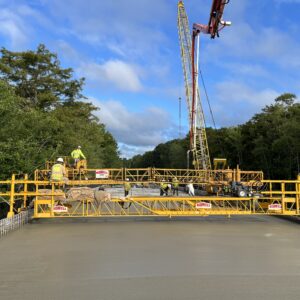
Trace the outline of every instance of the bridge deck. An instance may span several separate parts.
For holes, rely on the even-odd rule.
[[[300,263],[299,259],[300,245],[299,224],[268,216],[235,216],[230,219],[223,217],[213,217],[197,219],[180,219],[176,221],[160,220],[151,221],[127,219],[117,220],[108,219],[104,222],[95,219],[71,221],[65,219],[61,221],[53,220],[41,221],[26,225],[23,229],[11,233],[0,241],[0,251],[2,255],[0,262],[0,299],[95,299],[108,300],[121,299],[125,300],[162,299],[241,299],[245,300],[252,299],[299,299]]]

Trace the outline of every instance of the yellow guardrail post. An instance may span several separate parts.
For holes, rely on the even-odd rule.
[[[11,179],[11,183],[10,198],[10,209],[7,215],[7,218],[10,218],[14,216],[14,202],[15,186],[15,174],[13,174]]]
[[[37,217],[38,215],[39,210],[38,205],[38,201],[39,197],[38,196],[35,197],[34,210],[34,217]],[[35,190],[37,195],[38,195],[39,191],[39,186],[36,182],[35,186]]]
[[[284,214],[286,209],[285,208],[285,184],[283,181],[281,184],[281,199],[282,211]]]
[[[55,185],[52,181],[51,184],[51,201],[50,214],[52,218],[54,215],[53,208],[54,210],[54,199]]]
[[[23,197],[24,201],[23,199],[24,202],[23,203],[25,209],[27,206],[27,199],[28,185],[27,180],[28,182],[28,174],[25,174],[24,179],[24,199]]]
[[[297,177],[296,190],[296,212],[299,216],[300,212],[300,175],[299,173]]]

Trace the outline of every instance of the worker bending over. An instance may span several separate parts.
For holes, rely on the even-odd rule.
[[[81,158],[86,159],[86,158],[81,149],[81,146],[78,146],[77,149],[73,150],[71,154],[71,155],[74,160],[74,164],[76,168],[78,162],[79,162]]]
[[[128,196],[131,189],[131,183],[129,182],[129,178],[126,178],[126,182],[124,183],[124,187],[125,197],[126,197]]]
[[[67,177],[67,173],[64,165],[64,161],[61,157],[57,159],[57,163],[52,166],[51,173],[51,181],[54,182],[64,182],[64,184],[68,184],[69,181]]]
[[[162,179],[162,182],[160,184],[160,196],[164,196],[164,195],[168,196],[168,191],[169,187],[167,183],[166,184],[165,179]]]

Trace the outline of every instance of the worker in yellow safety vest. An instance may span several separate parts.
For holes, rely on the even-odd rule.
[[[66,185],[68,182],[68,180],[63,158],[61,158],[61,157],[57,159],[57,163],[52,166],[51,173],[51,181],[56,182],[64,182]]]
[[[75,168],[77,165],[77,164],[80,160],[80,158],[86,159],[86,158],[81,149],[81,146],[78,146],[77,149],[73,150],[71,154],[71,155],[74,160]]]
[[[173,195],[177,194],[176,195],[178,196],[179,186],[179,182],[177,178],[178,177],[174,177],[172,181],[172,187]]]
[[[169,187],[167,183],[166,184],[165,179],[162,179],[162,182],[160,184],[160,196],[164,196],[164,195],[168,196],[168,191]]]
[[[126,182],[124,183],[124,187],[125,197],[126,197],[128,196],[131,189],[131,183],[129,182],[129,178],[126,178]]]

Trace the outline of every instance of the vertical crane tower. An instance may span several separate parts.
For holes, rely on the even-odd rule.
[[[182,63],[185,83],[185,87],[190,129],[190,150],[193,156],[193,162],[195,169],[211,170],[211,164],[205,127],[205,119],[199,92],[198,83],[199,37],[199,33],[210,34],[212,39],[219,35],[219,31],[226,26],[231,24],[228,22],[223,22],[222,17],[225,5],[229,3],[229,0],[213,0],[209,21],[208,25],[196,24],[198,23],[193,24],[193,30],[192,35],[190,32],[188,18],[184,6],[183,1],[178,1],[178,26],[180,46]]]

